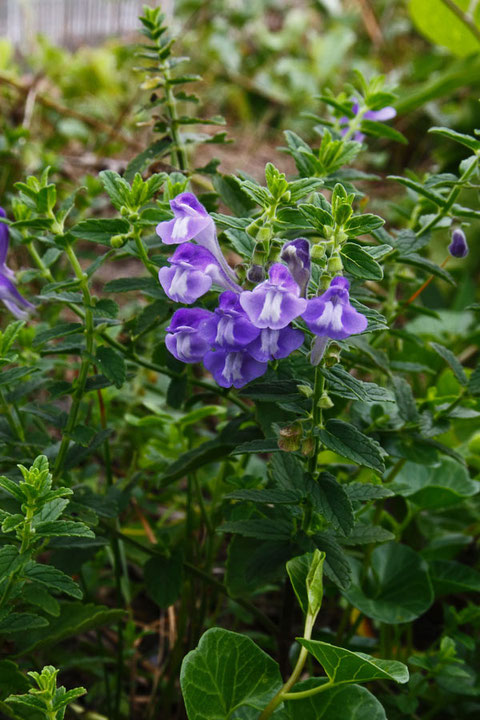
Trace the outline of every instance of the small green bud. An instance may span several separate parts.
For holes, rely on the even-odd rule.
[[[320,398],[318,402],[318,407],[322,409],[328,409],[332,408],[334,404],[329,396],[325,391]]]
[[[344,230],[340,228],[336,230],[335,235],[335,239],[338,245],[343,245],[348,238],[347,234]]]
[[[321,260],[325,257],[325,244],[315,244],[311,249],[311,254],[310,252],[311,260],[314,262]]]
[[[112,248],[116,248],[116,249],[120,248],[124,246],[126,242],[126,239],[125,235],[116,235],[111,237],[110,244]]]
[[[334,255],[329,258],[327,266],[328,272],[334,275],[340,275],[343,271],[343,264],[341,259],[339,255]]]
[[[122,205],[120,209],[120,214],[124,217],[125,217],[129,216],[131,211],[130,210],[129,208],[123,205]]]
[[[334,228],[328,225],[325,225],[324,228],[324,233],[326,238],[329,239],[333,239],[335,235],[335,233]]]
[[[335,343],[330,343],[326,352],[324,361],[326,367],[332,367],[340,361],[341,347]]]
[[[314,392],[312,387],[309,385],[298,385],[297,387],[298,391],[304,395],[308,398],[312,396]]]

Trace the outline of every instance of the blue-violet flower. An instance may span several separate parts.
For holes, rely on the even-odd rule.
[[[465,234],[462,229],[455,229],[452,234],[451,242],[448,248],[450,255],[457,258],[464,258],[468,254],[469,250]]]
[[[178,360],[185,363],[193,363],[200,362],[210,349],[210,345],[203,331],[203,327],[205,323],[211,315],[209,311],[198,308],[181,308],[174,313],[167,331],[168,333],[165,340],[166,346],[170,353]]]
[[[205,367],[213,376],[218,385],[227,388],[233,386],[236,388],[240,388],[255,379],[263,375],[266,371],[268,366],[268,362],[260,362],[252,357],[247,350],[228,351],[224,350],[215,350],[207,353],[203,360]]]
[[[309,329],[317,335],[329,337],[330,339],[337,340],[345,339],[351,335],[363,332],[367,327],[368,322],[366,317],[360,313],[350,304],[349,293],[349,281],[344,277],[338,276],[333,278],[328,289],[321,296],[310,299],[306,310],[302,315]]]
[[[304,238],[299,238],[286,243],[283,247],[281,254],[281,258],[286,264],[292,276],[300,288],[300,293],[301,297],[306,297],[307,288],[310,278],[310,246],[308,240]]]
[[[213,283],[228,288],[232,288],[232,283],[227,277],[210,251],[203,247],[192,243],[186,243],[179,246],[169,260],[171,267],[164,266],[160,269],[158,274],[160,283],[168,297],[174,301],[189,304],[194,302],[208,291]]]
[[[228,350],[237,350],[243,348],[257,338],[261,331],[252,324],[239,302],[238,295],[231,291],[226,291],[219,296],[219,306],[206,322],[204,330],[206,336],[213,347]]]
[[[287,267],[277,262],[270,268],[269,279],[261,283],[252,291],[244,291],[240,296],[240,303],[251,321],[258,328],[269,328],[273,330],[278,330],[284,328],[294,319],[303,313],[308,305],[306,299],[299,297],[300,290]]]
[[[9,227],[4,223],[0,221],[0,299],[11,313],[18,319],[24,319],[29,316],[27,310],[33,309],[35,306],[23,298],[14,285],[15,275],[11,269],[7,267],[6,262],[9,246]],[[5,210],[0,207],[0,217],[6,218]]]

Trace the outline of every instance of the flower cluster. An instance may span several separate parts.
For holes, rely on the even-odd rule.
[[[217,307],[214,312],[199,308],[182,308],[175,312],[167,329],[166,346],[175,358],[185,363],[202,362],[220,386],[239,388],[266,373],[269,361],[285,358],[304,343],[304,332],[291,324],[302,317],[311,332],[317,336],[310,358],[315,365],[319,362],[329,338],[339,340],[364,331],[368,320],[350,305],[348,280],[340,276],[334,278],[322,296],[306,299],[310,276],[310,248],[307,239],[301,238],[286,243],[281,252],[281,261],[270,266],[267,279],[260,282],[251,290],[243,290],[221,252],[213,220],[192,192],[184,192],[170,202],[175,218],[157,225],[157,233],[165,244],[178,244],[177,248],[169,260],[169,266],[160,268],[159,280],[167,296],[177,302],[190,305],[216,285],[222,289]]]
[[[0,299],[11,313],[19,319],[25,319],[28,315],[27,310],[33,309],[33,305],[22,297],[15,286],[15,275],[13,271],[7,267],[6,262],[9,246],[9,227],[4,223],[0,221]],[[0,217],[5,218],[6,214],[3,208],[0,207]]]

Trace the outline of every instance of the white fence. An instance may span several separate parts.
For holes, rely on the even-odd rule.
[[[163,12],[168,16],[172,13],[173,0],[0,0],[0,37],[6,37],[20,49],[29,49],[37,34],[41,34],[49,38],[53,43],[64,45],[77,45],[81,43],[95,43],[106,37],[123,35],[139,29],[138,17],[141,13],[143,5],[156,6],[161,4]]]

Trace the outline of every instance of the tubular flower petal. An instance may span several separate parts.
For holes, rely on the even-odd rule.
[[[28,310],[35,308],[32,304],[23,298],[11,280],[0,273],[0,299],[12,314],[19,319],[26,319],[28,316]]]
[[[304,335],[302,331],[288,327],[278,330],[274,330],[267,328],[261,330],[259,336],[248,346],[247,350],[254,358],[260,362],[267,362],[273,359],[281,359],[286,357],[299,348],[303,343],[304,339]]]
[[[304,238],[299,238],[285,244],[282,250],[281,257],[286,264],[292,276],[300,288],[300,293],[301,297],[306,297],[307,288],[310,278],[310,246],[308,241]]]
[[[367,327],[368,322],[366,317],[353,308],[349,299],[349,283],[346,278],[339,276],[333,279],[325,293],[308,301],[308,306],[303,315],[308,328],[317,335],[328,337],[335,340],[345,339],[351,335],[363,332]]]
[[[173,315],[169,326],[167,329],[166,346],[170,353],[178,360],[185,363],[193,363],[200,362],[209,350],[210,346],[203,331],[203,326],[205,322],[211,315],[209,311],[197,308],[183,308],[176,311]]]
[[[193,193],[184,192],[169,202],[174,215],[172,220],[159,223],[156,228],[157,233],[165,244],[182,244],[194,239],[200,245],[209,250],[215,258],[230,282],[231,286],[238,288],[235,275],[224,258],[218,243],[214,221],[209,215],[204,207],[198,200]]]
[[[178,247],[170,259],[171,267],[162,267],[159,271],[159,281],[168,297],[177,302],[191,304],[208,291],[213,283],[229,288],[233,285],[220,267],[214,256],[205,248],[191,243],[187,243]]]
[[[207,352],[203,360],[205,367],[213,376],[218,385],[227,388],[233,386],[236,388],[240,388],[255,379],[263,375],[266,371],[268,366],[268,362],[260,362],[255,359],[245,350],[230,351],[220,350]]]
[[[249,319],[239,302],[237,294],[231,291],[226,291],[219,297],[219,306],[210,318],[205,325],[205,334],[211,344],[216,348],[228,350],[237,350],[243,348],[257,338],[260,333],[260,329],[254,326]]]
[[[294,319],[303,313],[307,306],[307,301],[299,296],[300,290],[287,267],[277,262],[270,268],[268,280],[260,284],[252,291],[244,291],[240,296],[240,303],[251,321],[258,328],[268,328],[275,330],[284,328]]]
[[[452,234],[451,242],[448,248],[450,255],[457,258],[463,258],[468,255],[469,249],[467,242],[466,237],[464,233],[461,229],[455,229]]]

